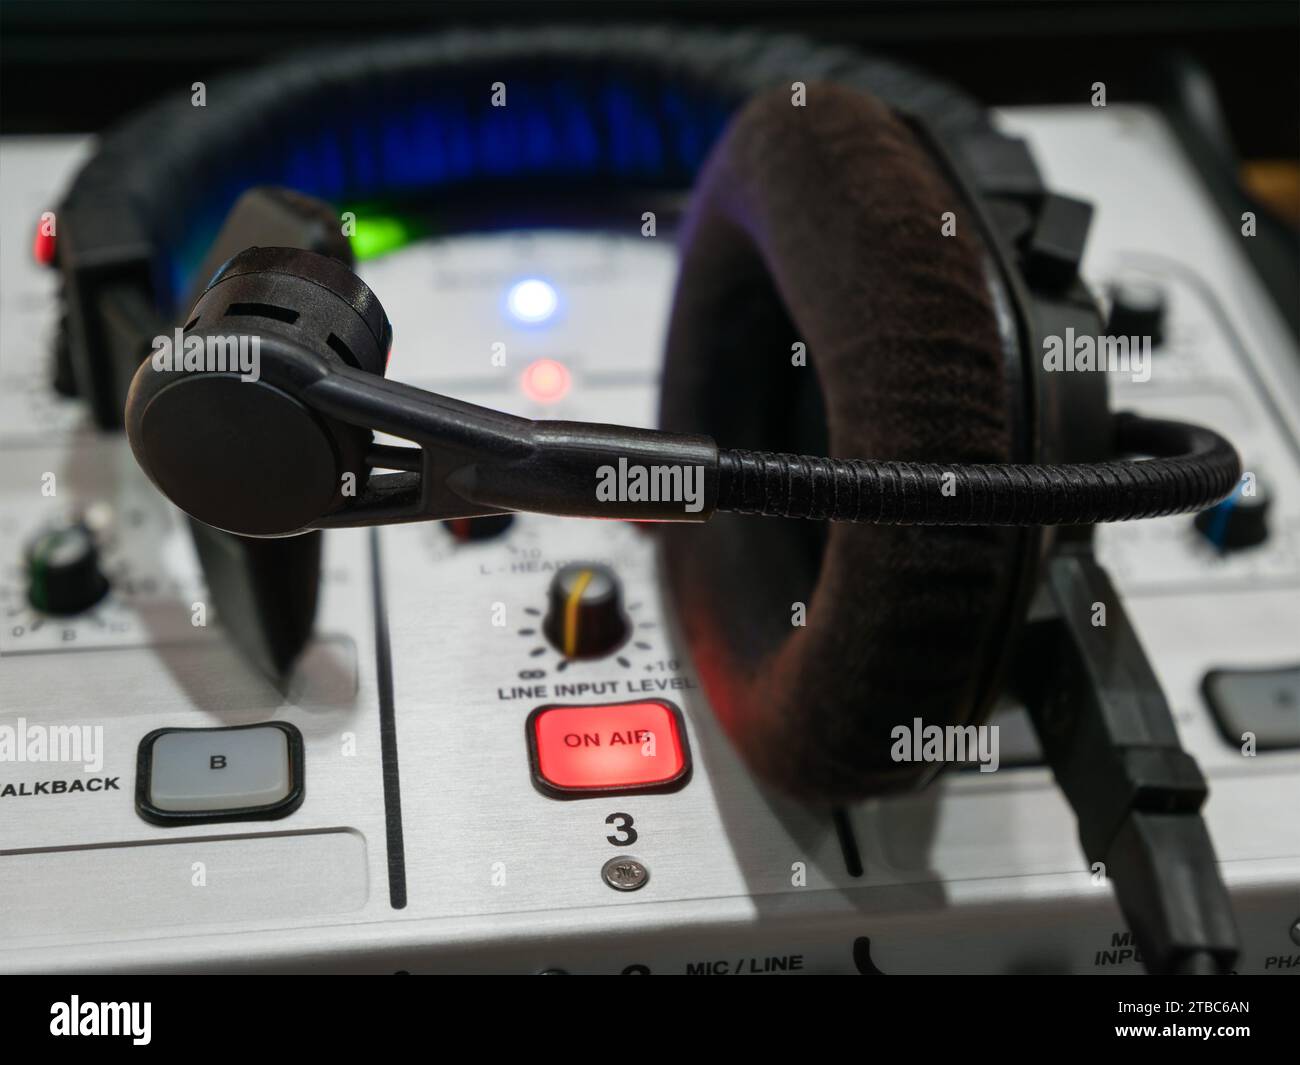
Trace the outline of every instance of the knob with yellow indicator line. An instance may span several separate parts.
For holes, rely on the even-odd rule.
[[[571,564],[560,569],[552,580],[548,595],[548,608],[543,624],[543,631],[550,642],[568,659],[596,658],[608,654],[625,641],[630,627],[623,610],[620,582],[612,570],[600,564]]]

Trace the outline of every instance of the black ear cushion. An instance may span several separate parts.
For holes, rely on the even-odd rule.
[[[811,84],[802,108],[783,90],[756,98],[734,121],[706,163],[684,231],[681,269],[667,344],[661,422],[668,430],[709,432],[723,445],[806,451],[823,441],[833,456],[964,463],[1009,461],[1011,413],[1004,354],[990,296],[981,247],[956,196],[905,124],[876,99],[845,87]],[[813,524],[719,514],[707,525],[663,529],[668,582],[703,686],[734,742],[761,775],[790,793],[838,801],[911,786],[937,768],[892,760],[894,726],[967,724],[986,712],[992,667],[1008,627],[1017,554],[1015,533],[1000,529],[831,526],[828,533]],[[956,213],[956,236],[940,233],[946,211]],[[795,343],[806,345],[807,366],[796,365]]]

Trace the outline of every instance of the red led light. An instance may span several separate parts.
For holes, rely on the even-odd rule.
[[[33,257],[40,266],[49,266],[54,263],[56,247],[55,235],[46,231],[46,221],[43,217],[37,227],[33,243]]]
[[[678,710],[665,701],[648,700],[621,704],[542,707],[530,717],[528,727],[535,779],[545,790],[563,793],[592,793],[675,787],[684,781],[690,764]]]
[[[532,362],[523,372],[521,379],[521,387],[528,398],[539,403],[553,403],[563,398],[569,392],[571,385],[571,376],[567,367],[562,363],[552,359],[544,358]]]

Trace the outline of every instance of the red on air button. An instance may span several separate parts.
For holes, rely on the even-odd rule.
[[[668,791],[682,786],[689,777],[690,762],[685,730],[679,709],[664,700],[644,700],[625,703],[570,706],[552,705],[538,708],[528,717],[527,732],[534,782],[541,790],[553,797],[567,798],[613,793]]]

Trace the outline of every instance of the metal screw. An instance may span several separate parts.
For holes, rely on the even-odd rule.
[[[1300,947],[1300,918],[1297,918],[1290,927],[1289,933],[1291,938],[1296,945]]]
[[[602,877],[609,886],[617,890],[626,892],[641,889],[649,880],[649,870],[644,864],[635,858],[625,857],[618,857],[609,860],[603,866],[601,872]]]

